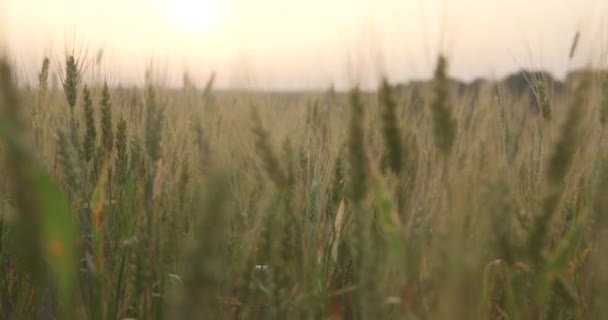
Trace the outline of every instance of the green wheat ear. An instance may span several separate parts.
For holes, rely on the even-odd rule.
[[[127,122],[122,114],[117,125],[116,138],[116,148],[117,152],[116,157],[116,172],[117,178],[120,183],[125,183],[127,178],[128,163],[127,138]]]
[[[42,66],[38,76],[38,80],[40,89],[45,92],[48,88],[48,83],[49,73],[48,73],[50,65],[50,61],[48,57],[45,57],[43,60]]]
[[[76,105],[77,95],[77,90],[80,80],[77,62],[73,55],[66,58],[66,64],[65,75],[63,81],[63,87],[66,98],[71,111],[73,112],[74,106]]]
[[[569,109],[567,119],[560,131],[560,137],[555,146],[548,168],[547,176],[551,184],[556,185],[563,181],[568,171],[575,153],[578,139],[580,134],[579,129],[584,115],[587,102],[587,98],[588,90],[590,85],[588,76],[584,75],[582,79],[578,79],[579,83],[574,93],[574,99]]]
[[[73,200],[77,200],[81,190],[82,184],[82,179],[80,167],[78,160],[78,154],[69,134],[66,130],[60,129],[58,133],[57,150],[59,163],[63,169],[63,176]]]
[[[538,263],[541,258],[541,251],[545,244],[551,221],[560,202],[564,186],[565,179],[569,171],[577,149],[577,145],[580,137],[580,129],[587,105],[587,99],[589,84],[590,86],[588,75],[584,75],[581,79],[576,80],[578,83],[574,93],[574,98],[569,108],[566,121],[562,124],[559,137],[554,146],[553,152],[549,160],[546,176],[549,188],[544,198],[541,213],[536,219],[529,238],[529,248],[531,257]]]
[[[97,135],[94,116],[94,110],[90,92],[86,84],[83,89],[84,111],[85,123],[86,127],[85,136],[83,144],[83,152],[85,161],[88,162],[93,158],[95,152],[96,142],[96,135]]]
[[[149,87],[147,91],[146,107],[147,109],[145,129],[146,141],[146,152],[150,159],[154,162],[158,161],[162,155],[162,132],[164,115],[163,117],[163,110],[159,105],[156,98],[156,94],[153,88]]]
[[[131,137],[129,146],[130,150],[129,152],[130,156],[129,165],[129,173],[132,174],[138,168],[142,168],[143,155],[142,146],[139,138],[136,134],[132,133],[132,137]]]
[[[264,166],[265,170],[268,175],[278,188],[284,187],[287,182],[286,174],[283,171],[279,161],[272,149],[268,132],[263,127],[261,119],[257,110],[253,105],[251,110],[253,125],[252,132],[255,137],[255,142],[256,148]]]
[[[349,133],[349,151],[350,173],[350,195],[355,202],[362,201],[368,189],[367,166],[367,156],[364,144],[365,139],[364,118],[364,106],[361,100],[359,89],[355,88],[350,93],[350,97],[351,115]]]
[[[38,79],[39,91],[40,94],[39,99],[39,106],[42,106],[44,102],[48,90],[49,80],[49,73],[50,61],[48,57],[45,57],[42,64],[41,69],[38,75]]]
[[[550,121],[552,120],[552,108],[549,99],[548,94],[548,90],[547,86],[545,82],[541,80],[537,80],[534,84],[534,92],[543,117],[545,120]]]
[[[433,121],[435,145],[440,152],[445,156],[449,155],[453,146],[455,140],[457,127],[456,121],[452,115],[449,104],[447,73],[447,59],[443,56],[439,56],[437,62],[433,83],[434,87],[434,99],[431,106]]]
[[[397,104],[394,98],[391,86],[385,78],[381,84],[379,98],[382,109],[382,118],[383,132],[386,152],[385,156],[389,161],[391,169],[397,175],[401,172],[403,164],[403,146],[401,138],[402,136],[398,125],[397,114]]]
[[[112,107],[110,94],[109,89],[107,83],[104,82],[104,85],[102,90],[101,105],[102,109],[101,110],[101,123],[102,139],[104,148],[106,153],[111,153],[113,149],[114,139],[112,123]]]

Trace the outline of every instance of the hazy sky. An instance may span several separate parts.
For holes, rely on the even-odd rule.
[[[116,82],[131,83],[143,81],[145,68],[153,61],[157,69],[167,70],[167,82],[179,83],[186,68],[196,82],[202,83],[212,70],[217,71],[220,86],[248,86],[266,88],[325,87],[334,82],[341,88],[359,81],[368,86],[375,82],[379,74],[385,73],[394,81],[430,76],[436,54],[441,48],[451,60],[450,73],[454,76],[467,80],[477,77],[497,77],[521,68],[543,67],[562,77],[568,67],[584,65],[593,59],[597,61],[603,43],[608,42],[608,1],[603,0],[9,0],[0,0],[0,37],[25,76],[33,79],[44,54],[58,58],[66,48],[88,48],[92,57],[103,47],[103,70]],[[567,58],[572,39],[577,29],[582,32],[579,52],[571,64]]]

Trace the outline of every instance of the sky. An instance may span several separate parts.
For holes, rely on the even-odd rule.
[[[22,77],[33,81],[44,56],[51,56],[57,69],[64,53],[73,50],[93,62],[100,55],[100,64],[93,66],[113,83],[138,84],[144,81],[145,70],[151,66],[163,81],[169,84],[180,84],[185,70],[196,84],[203,85],[212,72],[216,73],[219,87],[286,89],[325,88],[332,84],[341,89],[354,85],[374,87],[383,74],[394,82],[431,77],[436,55],[443,52],[449,59],[451,76],[467,81],[480,77],[497,78],[524,68],[543,68],[562,78],[571,68],[603,63],[602,53],[608,40],[608,1],[603,0],[0,0],[0,43],[17,65]],[[577,55],[570,61],[567,56],[576,31],[581,33]]]

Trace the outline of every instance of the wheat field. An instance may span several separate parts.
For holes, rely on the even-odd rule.
[[[213,77],[204,85],[185,84],[181,89],[164,86],[149,77],[145,87],[123,88],[85,81],[81,56],[67,56],[62,60],[60,85],[49,84],[50,59],[42,59],[36,84],[18,87],[15,67],[3,59],[0,68],[0,155],[0,319],[602,319],[608,315],[608,154],[604,137],[608,120],[608,73],[596,70],[575,71],[559,86],[536,73],[526,73],[523,92],[503,81],[490,81],[464,86],[449,77],[449,57],[438,56],[433,79],[411,86],[384,81],[374,90],[280,93],[215,90]]]

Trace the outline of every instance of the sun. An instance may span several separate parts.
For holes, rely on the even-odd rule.
[[[212,27],[217,23],[219,12],[218,2],[222,0],[166,0],[166,7],[169,20],[175,26],[186,31],[194,32],[207,30]]]

